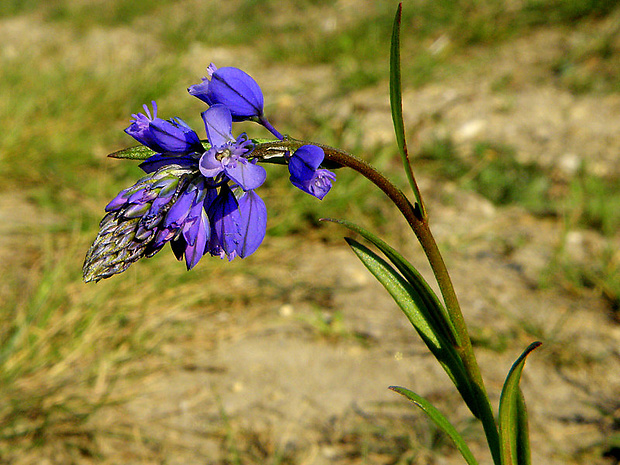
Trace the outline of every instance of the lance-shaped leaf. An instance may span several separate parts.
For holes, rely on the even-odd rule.
[[[519,386],[521,375],[527,356],[542,344],[541,342],[534,342],[523,352],[510,369],[501,393],[499,409],[499,428],[501,447],[501,455],[502,465],[530,465],[530,457],[529,436],[527,428],[527,413],[522,393]]]
[[[125,159],[136,160],[145,160],[157,153],[145,145],[140,145],[131,147],[119,150],[108,155],[109,158]],[[210,149],[210,145],[207,140],[200,140],[203,146],[205,151]],[[176,154],[174,155],[178,156],[181,154]]]
[[[450,319],[445,308],[425,279],[405,258],[392,247],[384,241],[367,230],[355,224],[345,220],[328,219],[324,219],[344,226],[357,233],[376,246],[392,263],[400,272],[407,281],[413,286],[417,293],[424,302],[424,306],[428,311],[428,316],[433,322],[433,327],[440,331],[443,336],[453,344],[457,344],[457,336]]]
[[[405,136],[405,132],[402,108],[402,95],[401,80],[400,57],[400,29],[402,9],[402,3],[398,6],[393,25],[390,52],[390,99],[392,116],[397,143],[405,171],[415,196],[417,205],[423,217],[426,215],[424,206],[419,188],[413,174],[409,158]]]
[[[108,157],[113,158],[122,159],[141,160],[145,160],[156,153],[151,149],[143,145],[131,147],[114,152],[108,155]]]
[[[424,296],[387,262],[365,246],[350,238],[345,238],[350,247],[366,267],[385,288],[405,314],[429,349],[442,366],[474,415],[479,418],[475,392],[467,377],[462,361],[451,342],[444,336],[442,328],[437,327],[426,303],[431,297]]]
[[[468,447],[465,441],[455,428],[445,417],[441,412],[432,405],[429,401],[415,393],[405,388],[396,386],[389,386],[390,389],[404,396],[421,409],[444,433],[450,437],[468,465],[477,465],[477,462]]]

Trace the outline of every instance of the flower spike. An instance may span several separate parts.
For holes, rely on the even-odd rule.
[[[191,228],[201,218],[192,207],[199,199],[204,198],[204,183],[200,176],[196,177],[196,170],[172,164],[164,167],[144,177],[133,186],[123,191],[106,206],[107,215],[101,221],[99,234],[87,253],[83,269],[83,277],[86,282],[97,281],[125,271],[129,266],[140,258],[153,256],[168,242],[181,234],[194,246],[188,246],[183,253],[190,256],[189,262],[195,265],[205,251],[204,246],[201,250],[196,245],[199,241],[206,242],[202,237],[207,234],[199,227]],[[203,209],[201,204],[197,210]]]

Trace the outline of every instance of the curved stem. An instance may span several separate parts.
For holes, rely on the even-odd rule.
[[[468,332],[452,282],[445,263],[429,227],[428,218],[420,209],[418,205],[413,206],[401,190],[367,162],[342,150],[316,143],[287,138],[281,141],[258,144],[252,154],[260,160],[273,156],[274,151],[279,152],[293,151],[305,144],[317,145],[325,151],[325,161],[340,166],[346,166],[358,172],[372,182],[384,192],[401,212],[419,241],[431,266],[444,299],[447,311],[455,329],[457,344],[455,348],[459,353],[476,393],[478,412],[473,412],[482,422],[495,464],[500,464],[499,435],[490,403],[477,361],[475,357]]]
[[[279,139],[282,140],[284,139],[284,136],[278,131],[271,124],[267,119],[266,117],[262,116],[261,116],[258,121],[260,125],[261,124],[267,129],[275,136]]]

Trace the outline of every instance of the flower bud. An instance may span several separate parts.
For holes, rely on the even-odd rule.
[[[336,175],[327,169],[318,169],[324,158],[324,152],[320,147],[313,145],[304,145],[295,151],[289,161],[290,180],[292,184],[308,194],[312,195],[321,200],[328,193],[332,186],[332,182],[336,179]]]
[[[208,77],[204,77],[201,83],[189,87],[187,92],[210,105],[221,104],[226,106],[231,112],[233,121],[241,121],[256,117],[260,118],[263,114],[264,98],[261,90],[257,82],[245,72],[237,68],[231,67],[216,68],[212,63],[208,68]]]

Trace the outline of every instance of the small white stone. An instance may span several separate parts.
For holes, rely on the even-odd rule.
[[[578,171],[581,166],[582,160],[577,154],[573,153],[566,153],[560,157],[558,164],[559,169],[566,175],[574,175]]]
[[[455,134],[455,139],[463,141],[472,139],[479,135],[484,129],[486,125],[486,121],[479,119],[475,119],[477,120],[472,120],[465,123],[457,130]]]
[[[283,317],[288,317],[292,316],[294,312],[294,307],[290,304],[283,304],[279,309],[279,315]]]

